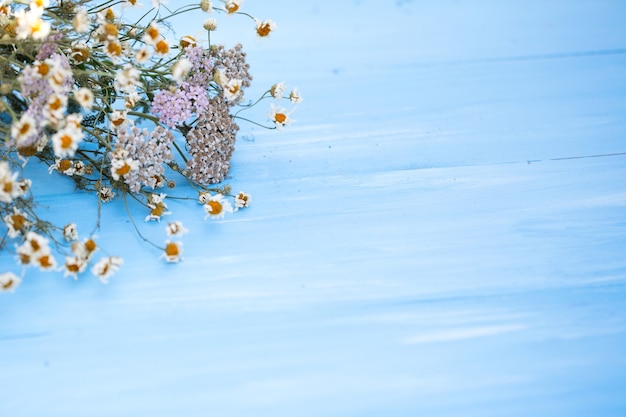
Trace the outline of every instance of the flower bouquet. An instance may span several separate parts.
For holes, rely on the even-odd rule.
[[[80,236],[75,223],[59,225],[40,217],[31,187],[36,178],[25,178],[23,167],[32,159],[47,165],[49,173],[59,181],[72,181],[79,190],[92,193],[98,201],[98,216],[101,205],[114,201],[125,205],[136,231],[143,238],[128,209],[128,199],[135,200],[145,207],[147,221],[159,221],[168,211],[167,200],[174,197],[163,191],[174,188],[180,180],[190,183],[195,195],[186,197],[202,204],[206,218],[218,218],[249,205],[251,196],[244,192],[232,193],[228,185],[220,185],[228,173],[240,119],[275,130],[290,124],[290,111],[271,102],[268,125],[245,118],[240,114],[265,99],[288,100],[295,106],[302,100],[296,88],[287,94],[283,82],[275,84],[254,101],[244,101],[243,95],[252,80],[245,54],[240,43],[231,48],[211,43],[211,33],[217,29],[218,17],[235,14],[252,20],[251,28],[262,39],[276,30],[272,20],[259,20],[241,10],[241,0],[203,1],[171,8],[161,0],[154,0],[142,8],[137,0],[92,1],[88,0],[0,0],[0,219],[0,290],[11,291],[20,283],[29,267],[58,272],[76,278],[88,269],[105,284],[124,261],[121,257],[107,254],[96,261],[94,254],[100,249],[93,234]],[[207,14],[201,32],[206,33],[206,40],[199,41],[189,35],[174,40],[170,22],[175,16],[198,11]],[[179,262],[182,251],[180,238],[187,230],[179,220],[166,225],[168,239],[163,246],[143,239],[158,248],[166,262]]]

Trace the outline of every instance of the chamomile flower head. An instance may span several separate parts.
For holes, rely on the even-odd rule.
[[[78,274],[84,272],[88,265],[88,261],[83,258],[76,256],[67,256],[63,265],[64,277],[70,276],[77,280],[78,278]]]
[[[66,126],[66,127],[60,130],[55,134],[51,138],[55,155],[60,158],[71,157],[73,156],[84,136],[83,132],[81,130]]]
[[[182,261],[182,242],[175,242],[167,240],[166,243],[162,257],[165,258],[166,262],[172,263],[176,263]]]
[[[272,102],[269,107],[271,107],[269,115],[270,120],[274,122],[276,127],[279,129],[291,123],[292,121],[289,115],[286,110],[282,107],[276,107]]]
[[[238,79],[231,79],[223,86],[224,90],[224,98],[227,100],[225,101],[233,103],[236,102],[241,98],[242,92],[242,81]]]
[[[188,59],[183,57],[174,64],[172,68],[172,79],[178,82],[182,82],[189,73],[192,68],[192,62]]]
[[[22,280],[21,278],[12,272],[5,272],[0,274],[0,292],[13,292],[20,284]]]
[[[75,10],[75,14],[73,18],[72,22],[74,29],[77,33],[84,33],[90,30],[91,24],[89,16],[86,9],[84,7],[80,7]]]
[[[151,194],[147,204],[150,209],[150,213],[146,216],[145,220],[146,222],[152,220],[160,221],[161,217],[165,215],[172,214],[167,211],[167,205],[164,201],[166,194],[162,193],[160,194]]]
[[[131,158],[127,158],[121,159],[113,159],[111,162],[111,174],[113,179],[117,181],[122,177],[132,172],[138,170],[140,166],[140,162]]]
[[[10,203],[16,198],[22,195],[22,191],[19,186],[17,179],[18,174],[11,171],[8,162],[4,161],[0,161],[0,202],[6,203]]]
[[[233,14],[239,11],[240,8],[243,1],[241,0],[227,0],[224,7],[228,15],[229,14]]]
[[[11,127],[11,135],[17,144],[27,141],[35,135],[36,135],[38,130],[36,121],[34,117],[27,113],[24,113],[21,118],[13,123]]]
[[[113,200],[115,196],[115,194],[111,188],[107,187],[101,187],[98,191],[98,195],[99,199],[104,203],[107,203]]]
[[[250,203],[251,199],[251,195],[244,192],[239,192],[239,194],[235,197],[234,201],[235,207],[236,210],[242,208],[248,207]]]
[[[262,21],[258,19],[255,19],[256,27],[256,32],[259,37],[266,37],[270,35],[270,33],[276,29],[276,25],[274,21],[268,20]]]
[[[63,236],[65,240],[69,242],[76,241],[78,238],[77,225],[74,223],[69,223],[63,227]]]
[[[83,87],[74,92],[74,98],[82,108],[87,110],[91,110],[94,102],[94,95],[91,89]]]
[[[217,19],[213,18],[209,18],[205,20],[203,24],[203,28],[209,32],[214,31],[217,29],[218,25]]]
[[[180,237],[184,234],[188,232],[188,229],[184,227],[182,222],[180,221],[169,222],[166,228],[166,234],[169,236]]]
[[[201,10],[205,12],[211,13],[212,9],[212,5],[211,0],[201,0],[200,5]]]
[[[17,40],[21,40],[31,38],[34,40],[43,40],[50,34],[51,28],[50,24],[42,19],[43,9],[37,8],[32,8],[28,10],[22,9],[15,12],[16,24],[15,31]]]
[[[291,102],[295,104],[299,104],[303,99],[300,93],[297,88],[298,87],[294,87],[290,93],[289,98]]]
[[[7,214],[3,219],[5,223],[8,228],[8,236],[11,238],[15,238],[26,233],[27,230],[31,223],[28,219],[27,215],[16,207],[14,205],[12,214]]]
[[[109,257],[105,257],[99,260],[92,268],[92,274],[96,276],[103,284],[107,284],[109,282],[109,278],[117,272],[119,268],[123,263],[123,258],[115,256],[111,256]]]
[[[206,204],[204,204],[204,209],[206,214],[205,219],[210,218],[215,219],[219,219],[224,217],[226,212],[232,212],[233,209],[228,200],[226,200],[222,194],[217,193],[209,197],[209,198]]]
[[[92,257],[94,253],[98,250],[98,246],[94,239],[95,238],[88,238],[82,242],[76,241],[72,243],[71,248],[72,251],[75,256],[88,262]]]
[[[283,96],[285,90],[285,86],[284,82],[278,82],[273,85],[270,89],[270,93],[274,99],[281,99]]]

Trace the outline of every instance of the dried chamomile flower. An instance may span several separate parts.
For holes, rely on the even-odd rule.
[[[92,273],[104,284],[108,284],[109,279],[119,268],[123,263],[123,259],[119,257],[115,256],[111,256],[100,259],[92,268]]]
[[[296,86],[290,93],[289,98],[291,102],[295,104],[299,104],[303,99],[298,90]]]
[[[78,274],[84,272],[88,265],[88,261],[80,257],[76,256],[67,256],[63,267],[64,273],[64,277],[71,276],[76,280],[78,279]]]
[[[27,229],[31,223],[27,218],[26,214],[18,209],[17,207],[13,207],[13,214],[6,215],[3,219],[5,223],[8,228],[8,236],[11,238],[15,238],[21,235],[24,235]]]
[[[163,201],[166,197],[166,194],[162,193],[160,194],[150,194],[149,200],[147,204],[150,209],[150,213],[146,216],[145,220],[146,222],[152,220],[160,221],[160,220],[163,215],[172,214],[166,211],[167,207],[166,203]]]
[[[270,94],[276,99],[281,99],[283,96],[285,90],[285,86],[284,82],[279,82],[275,84],[270,88]]]
[[[210,196],[208,202],[204,205],[204,209],[206,213],[205,219],[209,218],[216,219],[223,218],[226,212],[233,212],[233,209],[229,202],[226,200],[222,194],[217,193],[217,194]]]
[[[283,107],[276,107],[272,102],[270,105],[271,107],[269,115],[270,120],[274,122],[276,127],[280,130],[283,127],[291,123],[292,121],[287,112]]]
[[[161,257],[165,258],[166,262],[172,263],[176,263],[182,260],[182,242],[174,242],[167,240],[165,248],[163,253]]]
[[[169,222],[166,228],[166,234],[169,236],[180,237],[184,234],[188,232],[188,229],[184,227],[182,222],[180,221]]]
[[[241,192],[235,197],[234,202],[235,206],[235,210],[242,208],[248,207],[250,203],[251,199],[251,195],[243,192]]]
[[[70,223],[66,225],[65,225],[63,229],[63,236],[66,241],[70,242],[74,241],[78,239],[77,225],[74,223]]]
[[[276,29],[276,25],[273,21],[269,20],[262,21],[258,19],[255,19],[256,27],[256,32],[259,37],[266,37],[270,35],[270,33]]]
[[[22,280],[21,278],[12,272],[5,272],[0,274],[0,292],[13,292],[20,284]]]

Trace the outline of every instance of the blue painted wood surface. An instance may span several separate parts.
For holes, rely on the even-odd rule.
[[[191,232],[185,237],[184,263],[168,266],[134,234],[122,204],[104,206],[99,244],[125,257],[124,267],[106,287],[90,276],[77,281],[31,271],[15,294],[0,294],[0,416],[9,416],[545,416],[626,416],[626,97],[626,3],[622,1],[363,1],[245,2],[251,14],[276,20],[279,28],[268,42],[246,41],[255,82],[249,96],[280,80],[299,87],[305,100],[293,115],[297,122],[280,133],[243,125],[228,183],[253,195],[252,207],[219,221],[205,221],[200,205],[171,202],[172,219],[182,219]],[[95,226],[96,202],[31,167],[42,178],[35,189],[53,219],[77,222],[85,232]],[[224,21],[222,43],[241,39],[241,29]],[[141,224],[144,233],[156,241],[164,239],[163,224]],[[145,214],[138,206],[133,212],[140,223]],[[13,260],[2,256],[3,269]]]

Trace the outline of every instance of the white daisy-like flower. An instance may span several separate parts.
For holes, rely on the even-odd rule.
[[[208,31],[214,31],[217,29],[218,25],[217,19],[213,18],[209,18],[205,20],[203,24],[203,28]]]
[[[237,12],[240,8],[243,1],[241,0],[227,0],[225,4],[225,9],[228,14],[232,14]]]
[[[159,194],[151,194],[148,201],[147,206],[151,209],[150,213],[146,216],[145,220],[146,222],[152,220],[160,221],[161,217],[164,215],[172,214],[170,212],[166,211],[168,207],[164,200],[166,198],[166,194],[163,193]]]
[[[285,90],[285,86],[284,82],[279,82],[275,84],[270,88],[270,94],[276,99],[281,99],[283,96]]]
[[[189,73],[192,68],[192,62],[188,59],[183,57],[174,64],[172,68],[172,77],[175,81],[180,82],[184,80],[184,79]]]
[[[63,235],[65,240],[69,242],[74,241],[78,239],[77,225],[74,223],[70,223],[66,225],[65,225],[63,229]]]
[[[234,202],[236,211],[237,210],[241,208],[244,208],[249,206],[251,199],[251,195],[243,192],[241,192],[235,197]]]
[[[74,92],[74,97],[81,107],[87,110],[91,110],[94,102],[94,95],[91,89],[83,87]]]
[[[255,19],[256,27],[256,32],[259,37],[266,37],[270,35],[270,33],[276,29],[276,25],[274,21],[268,20],[262,21],[258,19]]]
[[[303,99],[298,90],[297,87],[294,87],[289,96],[290,101],[295,104],[299,104]]]
[[[100,199],[104,204],[113,200],[115,196],[115,194],[111,188],[107,187],[103,187],[98,190],[98,195]]]
[[[71,249],[75,256],[86,261],[89,261],[93,255],[98,249],[98,247],[94,239],[95,238],[89,238],[81,242],[76,241],[71,244]]]
[[[143,46],[136,51],[135,56],[135,61],[139,64],[141,64],[147,62],[150,58],[152,54],[151,50],[147,47]]]
[[[21,211],[16,207],[13,207],[13,214],[7,214],[3,219],[5,223],[8,228],[8,236],[11,238],[15,238],[23,234],[30,224],[30,221],[28,221],[26,214]]]
[[[55,155],[60,158],[72,157],[78,147],[78,144],[82,141],[84,134],[82,130],[69,126],[67,126],[54,134],[51,138]]]
[[[202,10],[206,12],[211,13],[212,9],[212,5],[211,0],[201,0],[200,5],[201,10]]]
[[[75,256],[67,256],[63,267],[64,269],[64,277],[71,276],[76,280],[78,279],[78,274],[84,272],[88,264],[88,263],[85,259]]]
[[[140,162],[131,158],[127,158],[121,159],[113,159],[111,162],[111,173],[114,180],[118,180],[132,171],[137,171],[140,166]]]
[[[115,256],[101,258],[92,268],[92,273],[104,284],[108,284],[109,278],[116,273],[119,268],[123,263],[123,258]]]
[[[242,91],[241,89],[242,85],[242,81],[238,79],[231,79],[223,86],[224,90],[224,97],[228,102],[234,102],[238,100],[241,96]]]
[[[166,262],[172,263],[176,263],[182,260],[182,242],[173,242],[168,240],[167,239],[163,254],[160,256],[165,258]]]
[[[272,102],[269,107],[271,107],[269,115],[271,121],[273,121],[279,130],[283,127],[291,123],[292,121],[287,112],[283,107],[276,107]]]
[[[21,117],[21,118],[13,123],[11,127],[11,136],[18,144],[26,140],[30,137],[37,133],[37,127],[35,119],[25,112]]]
[[[180,221],[169,222],[166,228],[166,234],[169,236],[180,237],[184,234],[188,232],[188,229],[184,227],[182,222]]]
[[[0,274],[0,291],[5,292],[13,292],[20,284],[22,280],[21,278],[12,272],[5,272]]]
[[[205,219],[209,218],[216,219],[223,218],[226,212],[233,212],[233,209],[228,200],[226,200],[222,194],[217,193],[217,194],[211,196],[206,204],[204,204],[204,209],[206,213]]]
[[[72,20],[73,27],[77,33],[84,33],[90,30],[90,19],[87,11],[84,7],[80,7],[75,10],[75,15]]]
[[[17,180],[18,173],[12,172],[7,161],[0,161],[0,202],[7,203],[11,203],[13,199],[18,197],[22,195],[22,191]]]
[[[32,8],[27,11],[24,8],[15,12],[16,24],[15,32],[17,40],[21,40],[29,38],[29,37],[35,40],[43,40],[50,34],[51,28],[50,24],[42,19],[43,9],[37,8]]]

